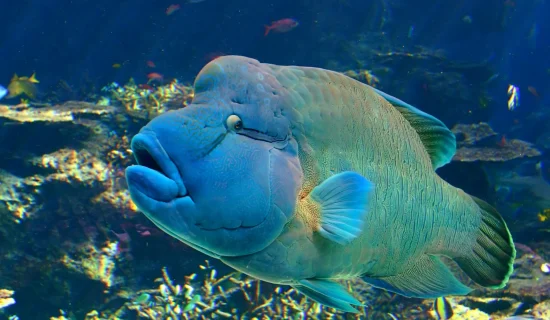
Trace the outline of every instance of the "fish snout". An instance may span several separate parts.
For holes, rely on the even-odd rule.
[[[143,130],[132,139],[131,146],[133,153],[138,165],[146,168],[156,173],[149,172],[153,175],[160,179],[161,176],[173,181],[177,187],[177,196],[187,196],[187,190],[183,182],[180,174],[176,165],[170,158],[153,131],[149,130]]]
[[[132,139],[131,146],[138,165],[132,165],[126,169],[126,176],[128,187],[132,200],[143,213],[156,225],[165,232],[178,239],[187,243],[194,243],[192,235],[199,213],[195,203],[188,194],[178,170],[152,131],[143,130]]]

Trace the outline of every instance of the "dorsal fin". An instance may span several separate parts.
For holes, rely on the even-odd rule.
[[[438,119],[400,100],[377,89],[371,88],[389,102],[404,116],[419,135],[431,159],[434,170],[450,162],[456,151],[456,139],[454,134]]]

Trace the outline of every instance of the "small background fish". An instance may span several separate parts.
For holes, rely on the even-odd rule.
[[[517,108],[520,104],[520,92],[518,87],[511,84],[510,84],[507,91],[508,95],[508,108],[511,112],[512,111]]]
[[[181,6],[178,4],[172,4],[165,10],[166,15],[171,15],[175,12],[179,10],[180,10]]]
[[[6,98],[14,98],[19,96],[24,95],[32,99],[36,98],[37,89],[36,84],[40,82],[36,78],[36,74],[34,73],[29,77],[24,76],[20,77],[16,74],[13,76],[7,89],[9,93]]]
[[[285,18],[287,19],[276,20],[278,21],[273,21],[271,25],[266,25],[265,28],[264,36],[267,36],[271,30],[272,31],[278,33],[282,33],[290,31],[297,27],[300,23],[294,19],[290,18]]]

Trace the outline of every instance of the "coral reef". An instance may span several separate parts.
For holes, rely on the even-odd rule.
[[[479,141],[481,141],[487,138],[496,136],[497,134],[491,127],[488,123],[481,122],[476,124],[456,124],[452,129],[453,133],[457,136],[458,144],[459,147],[464,146],[471,146],[475,145]]]
[[[192,88],[174,81],[159,87],[140,86],[131,81],[125,85],[111,84],[102,91],[103,97],[95,96],[96,103],[71,101],[60,105],[30,104],[0,107],[0,129],[11,138],[0,146],[0,152],[9,156],[0,158],[0,240],[3,244],[0,253],[4,257],[0,277],[4,287],[17,290],[17,304],[13,304],[13,291],[0,290],[0,299],[5,311],[25,318],[78,319],[381,319],[434,319],[431,300],[409,299],[374,288],[359,279],[343,282],[365,305],[357,315],[346,314],[319,305],[288,287],[265,283],[233,271],[215,261],[203,263],[204,256],[161,232],[137,211],[127,192],[123,169],[134,161],[129,144],[132,136],[151,118],[170,109],[185,107],[193,96]],[[502,290],[477,290],[470,296],[449,298],[457,319],[503,319],[507,316],[523,314],[546,317],[550,295],[550,277],[541,271],[541,265],[549,260],[550,248],[537,244],[537,250],[521,249],[509,286]],[[507,162],[536,156],[537,149],[519,140],[509,140],[505,146],[498,145],[500,136],[485,123],[471,125],[459,125],[452,129],[459,138],[459,155],[454,160],[458,162],[478,161],[485,163]],[[375,58],[381,61],[413,61],[420,66],[433,60],[452,69],[451,65],[436,52],[419,51],[414,53],[376,51]],[[379,87],[393,71],[379,67],[368,69],[360,65],[348,75]],[[465,70],[483,74],[484,66],[468,66]],[[32,304],[38,308],[25,308]]]
[[[114,272],[115,266],[115,259],[118,258],[119,253],[118,242],[114,241],[115,242],[108,242],[104,247],[99,250],[90,244],[80,248],[77,253],[79,257],[73,258],[66,254],[62,257],[61,261],[68,269],[78,273],[84,274],[89,278],[93,280],[99,281],[104,284],[107,292],[115,282]]]
[[[291,288],[264,283],[236,272],[231,272],[219,277],[216,271],[207,261],[198,267],[199,271],[185,276],[183,284],[175,284],[168,274],[166,268],[162,268],[162,276],[154,281],[160,284],[157,288],[140,290],[125,296],[125,302],[119,307],[101,311],[93,310],[87,313],[97,319],[139,318],[144,319],[258,319],[423,319],[436,318],[431,300],[409,299],[373,288],[361,280],[342,281],[365,306],[356,314],[347,314],[321,305],[304,297]],[[460,319],[491,320],[505,319],[511,315],[530,315],[542,320],[549,312],[548,305],[550,290],[550,277],[539,274],[536,267],[542,263],[543,258],[526,246],[518,243],[521,256],[516,263],[516,269],[508,287],[501,290],[478,289],[468,296],[447,297],[454,311],[454,318]],[[526,278],[525,274],[536,275]]]
[[[71,184],[82,184],[86,187],[91,187],[97,183],[104,183],[108,178],[110,173],[106,163],[95,157],[91,153],[84,149],[78,151],[70,149],[61,149],[53,153],[44,155],[36,159],[30,160],[39,167],[51,170],[55,172],[47,176],[43,179],[47,182],[56,181]]]
[[[413,105],[445,122],[453,123],[457,117],[472,119],[472,121],[481,121],[488,112],[488,105],[492,102],[489,95],[490,83],[489,79],[495,74],[490,64],[486,61],[477,62],[461,61],[456,61],[446,56],[445,51],[419,46],[410,46],[410,43],[402,43],[385,33],[381,32],[367,32],[359,34],[356,39],[349,39],[345,41],[338,39],[326,40],[337,43],[340,48],[335,51],[331,50],[323,54],[324,68],[340,71],[358,80],[376,87]]]
[[[520,158],[529,157],[536,157],[541,155],[540,151],[535,148],[531,143],[516,139],[507,140],[498,134],[486,123],[470,124],[471,125],[459,124],[455,125],[452,129],[453,133],[457,136],[458,144],[457,151],[452,161],[464,161],[468,162],[475,161],[498,162],[508,161]]]
[[[71,101],[60,105],[53,106],[32,104],[13,106],[0,106],[0,124],[5,135],[11,137],[0,148],[7,156],[0,159],[0,174],[2,182],[0,186],[0,234],[4,266],[0,276],[3,282],[14,288],[21,288],[22,296],[19,300],[34,299],[37,303],[46,300],[52,305],[62,306],[64,302],[56,297],[78,298],[74,291],[81,291],[76,279],[88,279],[91,292],[101,292],[121,282],[122,276],[115,276],[117,260],[132,259],[127,253],[129,240],[119,244],[120,230],[136,230],[135,225],[142,225],[147,222],[136,215],[137,209],[130,199],[125,186],[124,169],[132,160],[129,142],[127,127],[134,123],[141,125],[140,119],[133,119],[118,107]],[[35,288],[26,275],[30,273],[49,280],[44,280],[52,295],[41,293],[41,287]],[[131,225],[121,227],[126,221]],[[73,305],[83,303],[76,300]]]
[[[458,149],[452,161],[493,161],[497,162],[513,160],[513,159],[527,157],[534,157],[542,155],[537,149],[533,148],[532,144],[521,140],[513,139],[508,141],[501,146],[497,145],[491,148],[487,147],[462,147]]]
[[[99,116],[115,112],[115,108],[108,106],[101,106],[85,102],[69,101],[61,105],[49,106],[51,105],[40,105],[36,104],[32,105],[26,104],[22,104],[14,106],[0,105],[0,118],[4,118],[21,123],[30,122],[72,122],[81,117],[85,117],[91,115],[97,115]]]
[[[375,88],[380,81],[378,77],[373,74],[371,70],[361,69],[357,70],[349,70],[343,73],[346,75],[357,80],[365,83]]]
[[[0,216],[4,221],[9,219],[18,223],[22,220],[31,216],[40,209],[40,206],[37,194],[39,188],[43,181],[42,177],[34,176],[24,178],[20,178],[0,169],[0,178],[2,182],[0,185]]]
[[[124,108],[125,112],[134,117],[150,119],[170,109],[174,109],[184,107],[191,101],[194,95],[192,87],[180,84],[176,79],[172,80],[168,85],[157,87],[152,87],[148,85],[137,85],[132,78],[128,83],[121,87],[117,83],[113,83],[103,88],[102,91],[106,92],[107,96],[102,97],[98,102],[99,105],[120,103]]]
[[[139,290],[125,297],[127,301],[121,307],[101,311],[93,310],[87,313],[95,319],[117,319],[121,318],[162,319],[247,319],[363,319],[367,316],[373,319],[391,319],[390,314],[400,318],[428,315],[429,304],[417,305],[409,302],[408,306],[400,305],[401,311],[395,310],[391,314],[391,304],[401,299],[394,295],[373,289],[360,280],[354,281],[353,285],[349,284],[349,288],[357,288],[356,295],[366,305],[359,314],[347,314],[321,305],[304,297],[291,288],[264,283],[236,272],[231,272],[222,276],[217,276],[217,272],[206,259],[205,264],[199,266],[199,272],[185,276],[183,284],[175,284],[168,274],[166,268],[162,268],[162,276],[154,281],[160,284],[157,288]],[[384,303],[389,308],[384,308]]]

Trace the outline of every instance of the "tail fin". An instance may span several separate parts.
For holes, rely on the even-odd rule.
[[[36,78],[36,73],[34,73],[29,77],[28,81],[32,83],[39,83],[39,82]]]
[[[271,27],[267,25],[264,26],[265,28],[264,36],[267,36],[271,29]]]
[[[513,271],[513,265],[516,254],[516,252],[511,235],[503,219],[497,211],[490,205],[482,200],[472,196],[473,199],[479,207],[482,215],[482,222],[477,233],[476,241],[470,253],[463,256],[454,258],[462,270],[474,281],[482,286],[494,289],[499,289],[504,287]]]

